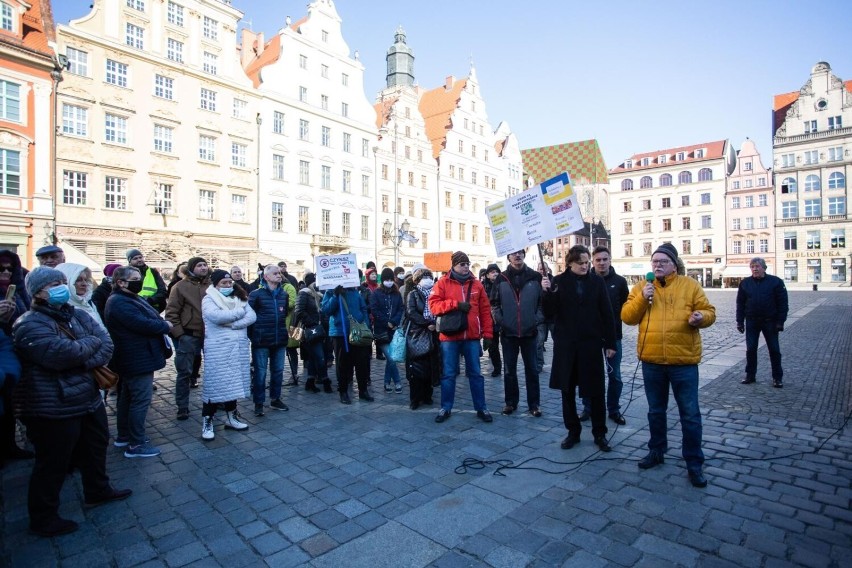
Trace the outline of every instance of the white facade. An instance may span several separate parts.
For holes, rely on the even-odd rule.
[[[313,271],[316,255],[354,252],[361,267],[374,258],[376,236],[375,148],[377,138],[374,111],[364,93],[363,78],[364,66],[351,53],[341,34],[341,21],[331,0],[317,0],[308,5],[307,17],[283,28],[263,49],[276,51],[257,55],[262,64],[265,57],[270,62],[259,67],[262,123],[260,127],[260,173],[261,199],[258,214],[258,240],[262,252],[288,261],[292,272]]]
[[[618,273],[634,281],[643,278],[650,269],[650,255],[663,242],[673,243],[684,263],[688,274],[705,286],[711,286],[725,266],[725,199],[726,177],[733,169],[736,159],[727,140],[636,155],[609,172],[609,186],[611,225],[611,249],[615,268]]]
[[[257,97],[240,66],[236,48],[236,25],[242,14],[228,4],[214,0],[138,2],[131,8],[126,2],[95,0],[91,13],[57,29],[58,52],[67,55],[71,63],[59,88],[57,159],[57,234],[69,260],[81,261],[95,268],[107,262],[123,261],[127,247],[141,248],[152,265],[169,268],[192,255],[203,255],[213,265],[248,261],[256,247],[256,131]]]
[[[767,271],[771,274],[779,274],[775,262],[775,198],[772,182],[772,172],[764,166],[753,140],[746,140],[737,154],[737,162],[736,167],[727,180],[726,207],[727,238],[726,243],[726,265],[723,273],[724,287],[736,286],[742,278],[750,276],[749,262],[752,258],[763,257],[767,264]]]
[[[847,240],[852,233],[852,223],[848,212],[849,194],[848,182],[852,169],[852,81],[843,82],[832,73],[828,63],[819,62],[813,68],[809,79],[799,92],[776,96],[776,120],[773,144],[776,202],[776,242],[778,273],[790,285],[802,284],[809,286],[815,284],[848,285],[850,281],[849,266],[852,259]]]

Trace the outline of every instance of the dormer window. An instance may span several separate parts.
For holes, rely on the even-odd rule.
[[[650,163],[650,159],[646,157],[644,158],[642,158],[641,163],[642,166],[648,166]]]
[[[7,31],[14,31],[14,13],[12,7],[5,3],[0,3],[0,28]]]
[[[704,149],[698,149],[696,150],[695,151],[695,158],[704,158],[705,154],[705,153]]]
[[[678,161],[683,161],[685,158],[685,153],[683,152],[678,152],[676,155],[675,160]]]
[[[632,160],[627,160],[625,163],[625,168],[631,168],[633,167],[633,163]]]
[[[658,162],[659,164],[663,164],[667,163],[667,160],[668,156],[666,155],[661,155],[659,156],[658,157]]]

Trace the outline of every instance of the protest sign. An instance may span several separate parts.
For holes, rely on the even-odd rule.
[[[584,226],[579,206],[567,173],[563,173],[532,188],[486,208],[497,255],[502,256],[529,246],[573,233]]]
[[[316,259],[316,285],[318,290],[323,290],[334,289],[339,285],[345,288],[352,287],[356,287],[360,285],[356,256],[353,252],[349,254],[331,255],[318,256]]]

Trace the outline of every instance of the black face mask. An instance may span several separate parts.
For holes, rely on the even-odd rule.
[[[137,280],[133,281],[127,281],[127,287],[128,291],[133,292],[131,293],[137,294],[142,291],[143,284],[142,280]]]

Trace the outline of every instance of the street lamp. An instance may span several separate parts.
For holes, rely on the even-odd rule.
[[[395,266],[399,266],[399,247],[402,241],[417,242],[416,238],[409,234],[410,224],[407,219],[398,227],[395,229],[390,220],[386,220],[383,225],[383,239],[392,241],[394,246],[394,260]]]

